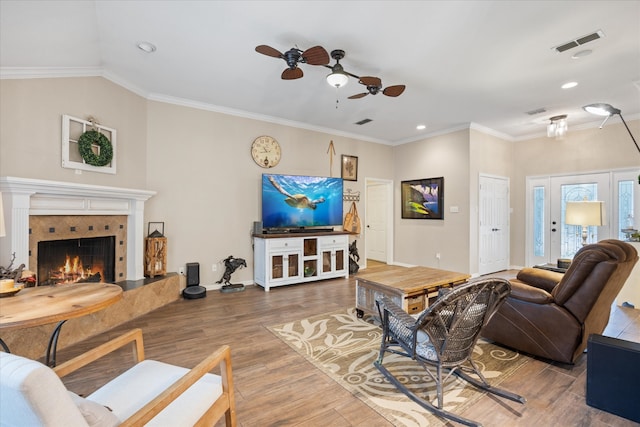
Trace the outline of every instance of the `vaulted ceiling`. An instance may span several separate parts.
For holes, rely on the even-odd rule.
[[[213,110],[391,144],[400,144],[473,124],[514,141],[544,134],[550,117],[568,114],[569,130],[602,122],[582,109],[583,105],[602,101],[620,109],[626,120],[640,118],[640,1],[168,1],[0,1],[0,6],[0,77],[9,78],[101,75],[150,99],[179,103]],[[331,71],[323,66],[300,64],[305,76],[292,81],[279,78],[286,65],[284,60],[256,53],[255,47],[264,44],[284,52],[295,46],[302,50],[319,45],[329,52],[340,48],[347,53],[340,63],[352,75],[380,77],[384,86],[406,84],[406,91],[398,97],[371,95],[352,100],[347,97],[367,90],[353,78],[340,90],[329,86],[324,78]],[[599,31],[600,38],[561,52],[552,48]],[[158,49],[148,54],[136,46],[147,41]],[[572,89],[561,89],[561,85],[573,80],[579,84]],[[372,120],[365,125],[355,124],[364,119]],[[425,130],[416,130],[417,124],[427,125]]]

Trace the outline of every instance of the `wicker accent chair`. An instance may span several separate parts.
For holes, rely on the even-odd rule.
[[[443,384],[453,374],[479,388],[516,402],[525,403],[525,398],[511,392],[493,387],[486,380],[472,359],[473,350],[482,328],[510,293],[510,283],[503,279],[492,278],[473,281],[442,293],[432,305],[418,315],[411,316],[386,297],[376,301],[382,320],[383,333],[379,356],[374,364],[390,382],[415,402],[427,410],[438,416],[471,426],[479,426],[480,424],[445,410],[443,399]],[[418,362],[435,382],[437,393],[437,407],[410,390],[383,365],[386,352],[408,357]]]

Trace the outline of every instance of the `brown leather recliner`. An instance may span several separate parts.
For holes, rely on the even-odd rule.
[[[577,252],[569,268],[565,274],[534,268],[523,268],[511,282],[512,288],[511,294],[482,331],[481,335],[498,343],[529,354],[564,363],[573,363],[584,350],[590,334],[601,334],[608,323],[612,304],[638,260],[638,253],[632,245],[618,240],[608,239],[595,244],[586,245]]]

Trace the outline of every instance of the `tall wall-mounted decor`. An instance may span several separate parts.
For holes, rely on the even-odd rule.
[[[401,217],[405,219],[444,219],[444,177],[433,178],[405,181],[401,181],[401,191],[402,213]]]
[[[62,115],[62,167],[72,169],[112,174],[116,174],[116,130],[99,124],[92,120],[85,120],[66,115]]]

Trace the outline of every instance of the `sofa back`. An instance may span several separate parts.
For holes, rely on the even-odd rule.
[[[600,319],[595,323],[604,325],[608,322],[611,305],[623,286],[638,259],[638,254],[633,246],[618,240],[608,239],[594,244],[586,245],[577,252],[567,272],[552,292],[555,302],[565,308],[582,323],[586,322],[589,317]]]

